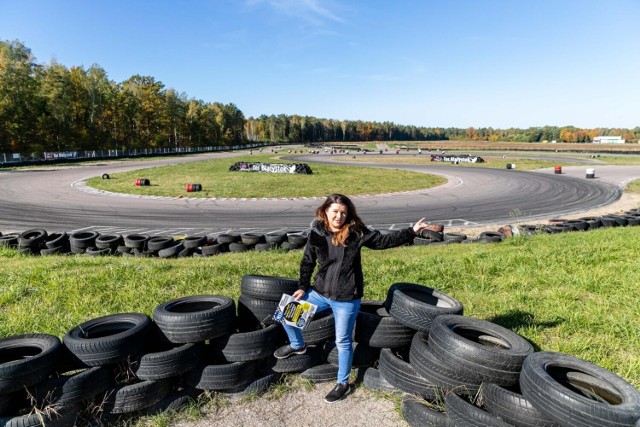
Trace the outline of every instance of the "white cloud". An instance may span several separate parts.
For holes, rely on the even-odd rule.
[[[340,23],[344,22],[342,18],[334,13],[329,8],[329,2],[322,0],[247,0],[247,4],[251,6],[262,3],[266,3],[277,12],[283,15],[303,19],[313,24],[320,25],[325,21],[331,21]]]

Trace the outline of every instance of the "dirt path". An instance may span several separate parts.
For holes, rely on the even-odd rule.
[[[408,425],[394,406],[393,400],[380,396],[361,386],[343,400],[331,404],[324,402],[324,397],[333,387],[334,383],[318,383],[310,391],[302,386],[277,399],[264,397],[249,401],[231,402],[220,407],[214,412],[206,412],[204,418],[195,422],[182,421],[172,425],[176,427],[278,427],[293,425],[300,427],[359,427],[364,426],[407,427]]]

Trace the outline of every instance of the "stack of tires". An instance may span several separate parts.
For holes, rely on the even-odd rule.
[[[433,425],[438,426],[631,426],[640,418],[640,392],[621,378],[603,368],[564,354],[536,352],[529,342],[514,332],[491,322],[462,315],[462,305],[448,295],[417,284],[397,283],[390,287],[384,306],[387,313],[407,330],[395,327],[396,339],[388,341],[381,350],[377,369],[368,369],[364,375],[364,386],[381,391],[405,393],[402,404],[403,415],[411,426]],[[363,327],[356,322],[356,338],[362,339]],[[376,314],[385,314],[378,307]],[[364,304],[364,311],[372,311]]]
[[[445,232],[443,228],[441,231],[427,230],[423,230],[420,235],[413,239],[413,245],[441,245],[463,243],[489,243],[502,241],[506,236],[504,231],[502,228],[496,232],[484,231],[479,234],[477,238],[472,239],[463,233]]]
[[[18,248],[21,253],[30,254],[38,254],[48,235],[47,231],[42,229],[35,229],[33,230],[29,230],[20,234],[18,237]]]
[[[335,381],[337,369],[333,316],[329,313],[317,315],[302,332],[309,351],[283,359],[275,359],[272,352],[287,341],[282,327],[271,319],[281,295],[295,292],[298,280],[279,277],[244,275],[238,305],[228,296],[202,295],[179,298],[157,305],[151,317],[141,313],[119,313],[91,319],[70,329],[63,339],[47,334],[25,334],[0,339],[0,425],[103,425],[121,422],[137,416],[177,410],[206,389],[234,397],[263,392],[285,373],[295,373],[314,382]],[[378,390],[407,393],[402,402],[403,415],[411,426],[632,426],[640,416],[640,392],[618,376],[596,365],[559,353],[536,352],[524,338],[494,323],[462,315],[463,305],[446,294],[419,284],[396,283],[389,288],[385,301],[363,301],[356,323],[353,364],[366,387]]]
[[[111,425],[131,417],[177,410],[206,389],[233,396],[264,391],[280,377],[272,352],[285,341],[281,326],[268,320],[258,325],[238,321],[235,302],[230,297],[215,295],[198,295],[171,300],[160,304],[154,309],[152,318],[142,313],[123,313],[94,318],[72,328],[62,339],[48,334],[26,334],[0,339],[0,425],[22,426],[43,424],[57,426],[82,425]]]
[[[253,329],[270,322],[275,311],[283,294],[292,295],[298,288],[298,280],[289,278],[268,276],[252,275],[244,275],[241,282],[240,289],[240,295],[238,299],[238,317],[239,327],[244,330],[248,330]]]

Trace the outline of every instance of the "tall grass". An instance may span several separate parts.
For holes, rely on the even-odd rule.
[[[363,257],[365,280],[365,299],[383,299],[390,285],[398,281],[420,283],[446,292],[463,303],[466,315],[490,320],[513,330],[531,341],[538,350],[557,351],[574,355],[605,367],[640,388],[640,269],[637,261],[640,257],[640,228],[628,227],[510,239],[501,243],[403,247],[382,251],[365,250]],[[40,332],[61,336],[72,327],[91,318],[119,312],[140,312],[151,314],[155,306],[170,299],[191,295],[214,294],[238,297],[242,275],[251,274],[296,277],[301,255],[300,251],[230,253],[214,257],[173,259],[64,256],[36,257],[22,255],[11,249],[0,249],[0,336]]]

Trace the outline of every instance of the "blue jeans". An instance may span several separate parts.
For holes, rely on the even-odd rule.
[[[361,302],[360,299],[348,301],[338,301],[332,300],[310,289],[302,299],[318,306],[316,313],[323,311],[330,308],[334,314],[335,326],[336,345],[338,352],[338,367],[337,382],[343,384],[349,383],[348,382],[353,356],[353,331]],[[304,344],[302,334],[302,330],[288,325],[283,325],[289,339],[291,345],[293,349],[301,348]]]

